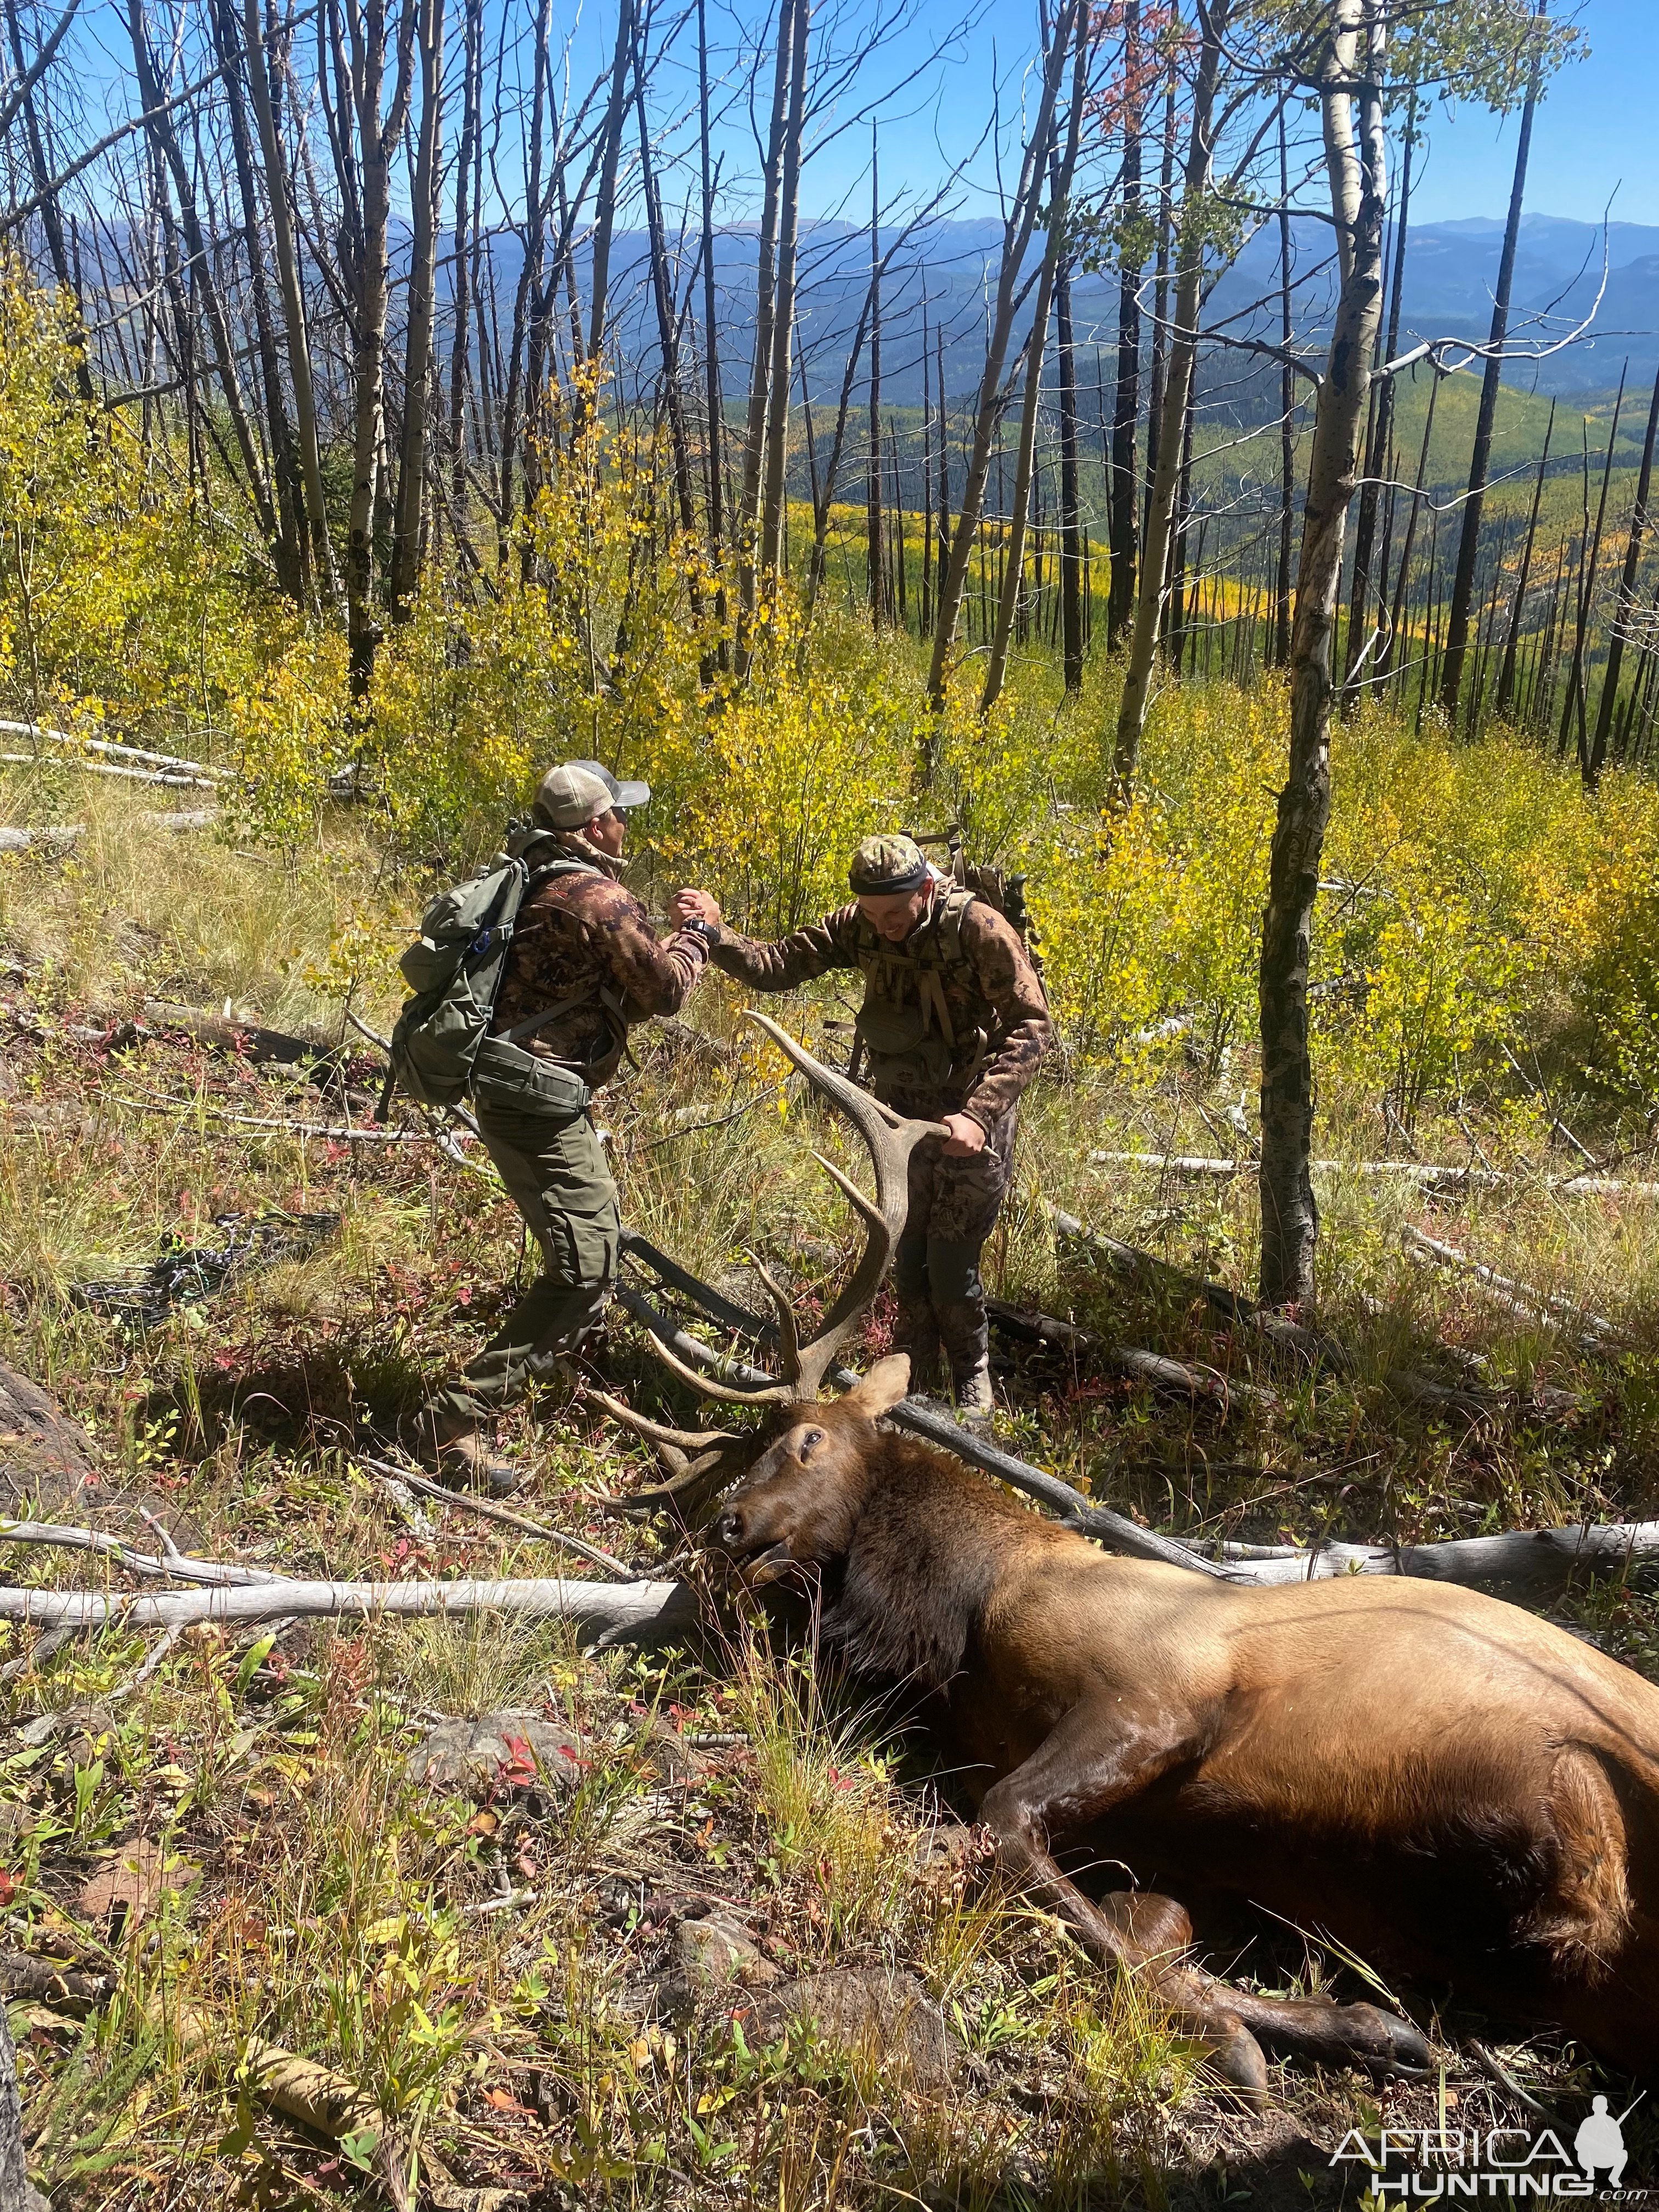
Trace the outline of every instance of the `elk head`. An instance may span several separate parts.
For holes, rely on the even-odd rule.
[[[908,1393],[910,1367],[908,1352],[884,1357],[839,1399],[793,1410],[787,1425],[771,1441],[721,1510],[709,1532],[713,1545],[728,1558],[749,1588],[757,1589],[787,1576],[794,1566],[821,1567],[846,1552],[873,1468],[877,1439],[874,1423]]]
[[[908,1162],[917,1145],[947,1133],[939,1123],[906,1119],[823,1063],[769,1018],[750,1009],[749,1018],[766,1032],[823,1097],[850,1121],[870,1152],[877,1188],[872,1200],[821,1153],[812,1155],[866,1224],[866,1242],[853,1272],[811,1338],[803,1341],[786,1291],[759,1261],[751,1261],[775,1311],[781,1372],[775,1379],[751,1384],[734,1383],[696,1369],[647,1327],[655,1355],[679,1378],[706,1399],[769,1408],[771,1440],[754,1472],[827,1471],[835,1455],[827,1442],[878,1417],[867,1409],[881,1394],[859,1395],[885,1370],[886,1412],[908,1389],[908,1359],[884,1361],[845,1399],[820,1406],[820,1394],[840,1348],[858,1328],[889,1267],[908,1213]],[[684,1508],[723,1487],[739,1472],[732,1459],[754,1439],[728,1431],[684,1431],[648,1421],[607,1393],[592,1392],[603,1409],[655,1443],[669,1463],[673,1480],[655,1492],[640,1493],[629,1503],[646,1510],[667,1503]],[[790,1462],[791,1443],[804,1456]]]

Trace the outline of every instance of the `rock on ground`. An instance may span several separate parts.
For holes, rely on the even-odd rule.
[[[25,1499],[33,1498],[42,1518],[67,1514],[77,1505],[88,1477],[95,1476],[93,1449],[83,1430],[66,1417],[45,1391],[21,1374],[0,1364],[0,1506],[10,1516]]]
[[[499,1787],[532,1789],[561,1798],[572,1795],[580,1779],[585,1754],[580,1739],[563,1725],[521,1712],[500,1711],[477,1717],[461,1717],[447,1720],[432,1728],[406,1760],[409,1779],[439,1794],[485,1794]]]
[[[696,1993],[712,1992],[738,1983],[754,1986],[776,1981],[780,1972],[735,1919],[714,1911],[700,1918],[683,1920],[675,1936],[676,1962],[689,1990]]]
[[[884,2066],[903,2066],[919,2090],[935,2091],[948,2087],[963,2048],[915,1975],[893,1970],[836,1969],[803,1978],[758,1998],[744,2021],[750,2045],[778,2040],[796,2021],[811,2021],[822,2040],[850,2047],[865,2046],[881,2052]]]

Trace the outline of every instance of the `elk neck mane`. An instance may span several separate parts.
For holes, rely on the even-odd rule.
[[[991,1594],[1011,1536],[1030,1517],[985,1480],[915,1440],[884,1432],[868,1475],[838,1578],[823,1615],[822,1637],[856,1672],[925,1694],[941,1690],[957,1674]]]

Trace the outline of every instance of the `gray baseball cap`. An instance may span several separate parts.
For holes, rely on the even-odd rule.
[[[641,781],[620,781],[603,764],[592,760],[580,760],[556,766],[545,774],[538,789],[535,811],[555,828],[573,830],[614,809],[624,811],[647,805],[651,795],[649,785]]]

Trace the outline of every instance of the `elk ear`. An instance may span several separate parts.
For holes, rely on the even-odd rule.
[[[902,1352],[883,1358],[847,1392],[841,1401],[872,1422],[880,1418],[908,1395],[910,1379],[910,1355]]]

